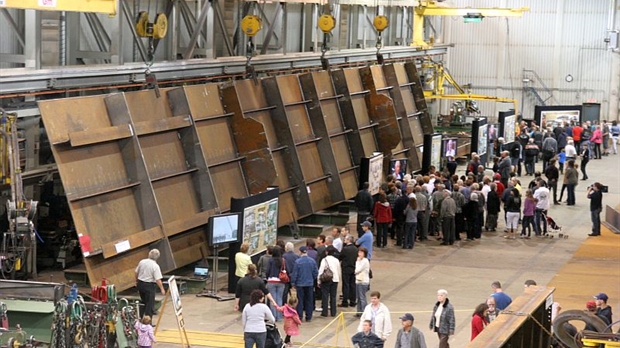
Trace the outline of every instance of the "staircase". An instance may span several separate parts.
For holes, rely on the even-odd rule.
[[[523,84],[523,90],[525,95],[533,97],[537,103],[534,105],[548,105],[557,104],[558,102],[555,98],[551,89],[549,89],[537,73],[533,70],[524,69],[522,70],[523,74],[522,78]]]

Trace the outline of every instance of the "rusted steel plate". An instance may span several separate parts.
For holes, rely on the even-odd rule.
[[[108,284],[114,284],[117,290],[129,288],[135,286],[135,268],[140,261],[148,256],[149,249],[147,245],[126,251],[121,256],[105,259],[100,255],[95,256],[84,259],[84,261],[89,278],[91,286],[100,285],[103,278],[107,279]]]
[[[115,241],[144,230],[140,217],[140,213],[134,197],[133,189],[132,188],[101,195],[70,203],[75,226],[78,233],[88,235],[90,238],[91,253],[98,249],[104,244]]]
[[[341,181],[343,182],[343,186],[345,197],[353,197],[357,194],[358,190],[358,180],[356,175],[356,171],[352,170],[341,173]]]
[[[344,69],[337,69],[329,72],[330,76],[332,80],[336,95],[342,95],[342,98],[338,98],[338,102],[341,113],[340,113],[345,130],[351,130],[347,135],[348,147],[351,152],[351,157],[355,166],[359,166],[361,159],[365,154],[363,143],[359,132],[359,128],[348,84]]]
[[[364,87],[370,90],[367,100],[369,114],[373,124],[378,124],[374,129],[376,137],[379,151],[382,152],[388,161],[392,151],[402,140],[393,99],[385,95],[377,93],[377,80],[379,85],[385,84],[382,71],[380,66],[374,66],[372,67],[362,68],[359,70],[362,81]]]
[[[88,145],[93,145],[99,143],[123,139],[128,138],[132,136],[132,132],[129,125],[120,125],[118,126],[114,126],[93,130],[80,131],[69,133],[70,145],[73,147]]]
[[[411,61],[404,64],[407,75],[410,82],[416,82],[411,87],[412,92],[417,111],[422,112],[420,116],[420,123],[423,130],[424,134],[432,134],[434,131],[432,121],[429,114],[427,105],[419,75],[418,74],[416,65],[415,61]]]
[[[314,180],[325,176],[322,166],[321,157],[317,148],[316,143],[310,143],[306,144],[300,145],[296,148],[301,161],[302,165],[301,169],[306,182]]]
[[[186,174],[153,182],[153,186],[160,210],[163,223],[166,224],[175,221],[189,219],[201,211],[198,202],[197,192],[191,180],[191,174]],[[169,231],[166,229],[167,236],[181,231]]]
[[[243,171],[241,168],[240,162],[234,162],[216,166],[209,169],[212,178],[215,183],[214,187],[221,211],[230,211],[230,199],[233,197],[237,198],[241,197],[245,197],[249,195],[245,185],[245,180]]]
[[[223,86],[222,91],[223,105],[227,113],[232,113],[230,125],[239,156],[246,158],[241,162],[243,169],[246,186],[250,194],[260,193],[266,190],[269,185],[272,185],[278,176],[272,156],[264,125],[258,120],[244,116],[239,93],[233,82]]]
[[[411,96],[410,92],[404,91],[400,86],[399,75],[394,64],[383,65],[383,75],[387,85],[392,87],[390,90],[390,94],[393,100],[401,135],[402,141],[393,152],[393,157],[402,158],[408,158],[409,168],[412,168],[420,166],[421,159],[417,157],[417,153],[414,149],[416,144],[412,132],[408,118],[409,114],[403,98],[407,95]],[[373,78],[376,82],[378,73],[373,73]],[[403,73],[404,73],[404,67],[400,66]],[[407,150],[404,152],[401,150]]]
[[[194,120],[198,120],[214,116],[222,115],[226,113],[220,97],[220,85],[215,83],[213,83],[200,85],[188,86],[183,87],[188,101],[189,101],[190,111]]]
[[[278,78],[273,77],[261,79],[260,83],[263,87],[263,92],[269,105],[273,107],[269,111],[270,119],[279,144],[286,147],[282,152],[282,161],[283,167],[291,185],[296,187],[305,188],[306,184],[303,174],[303,167],[317,165],[317,163],[310,163],[301,159],[298,153],[294,133],[302,131],[309,127],[309,121],[306,114],[302,118],[299,114],[296,121],[307,125],[303,127],[297,127],[293,128],[289,121],[286,104],[285,105],[282,98],[283,92],[278,85]],[[308,193],[306,189],[301,189],[297,191],[296,200],[296,209],[301,217],[309,215],[313,212],[313,208],[310,203]],[[301,134],[300,137],[309,138],[314,136]],[[288,83],[289,88],[293,88],[294,85]],[[299,91],[299,86],[297,82],[297,88]]]

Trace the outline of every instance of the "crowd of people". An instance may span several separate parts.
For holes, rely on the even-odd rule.
[[[367,182],[356,195],[355,202],[358,212],[359,233],[364,222],[370,222],[376,233],[376,248],[388,247],[390,237],[394,242],[394,246],[412,250],[416,242],[425,241],[434,236],[444,245],[452,245],[458,240],[473,241],[481,238],[483,230],[497,232],[499,216],[503,212],[505,239],[544,237],[548,235],[548,220],[554,229],[556,224],[548,215],[550,206],[564,203],[570,207],[576,204],[575,188],[579,183],[579,168],[582,174],[581,181],[588,180],[587,165],[590,160],[599,159],[612,153],[617,155],[618,126],[615,122],[610,125],[604,121],[600,124],[592,125],[588,122],[578,125],[566,123],[541,133],[536,125],[520,124],[518,140],[506,145],[500,137],[497,144],[498,156],[494,157],[492,167],[486,169],[477,153],[472,153],[464,176],[456,175],[456,161],[451,156],[441,172],[432,166],[427,175],[406,174],[400,181],[390,174],[375,195],[370,194]],[[592,225],[590,236],[600,236],[600,214],[602,210],[602,194],[607,187],[597,182],[588,187]],[[524,176],[534,176],[531,180],[525,181],[522,176],[522,162],[525,166]],[[537,162],[542,162],[542,171],[535,170]],[[566,191],[566,201],[562,201]]]
[[[599,125],[567,123],[541,133],[537,126],[520,123],[518,140],[509,145],[498,139],[498,156],[493,159],[492,172],[481,163],[480,156],[473,152],[464,176],[456,175],[457,163],[451,157],[442,172],[432,167],[427,175],[388,176],[376,194],[370,194],[368,182],[356,195],[357,219],[357,236],[353,236],[347,227],[335,227],[329,235],[320,234],[316,239],[309,238],[295,253],[295,245],[279,240],[253,265],[243,245],[235,258],[237,265],[236,275],[241,277],[237,284],[235,310],[244,312],[244,322],[257,315],[264,319],[283,320],[287,346],[291,344],[291,336],[299,335],[299,328],[303,321],[312,322],[315,311],[322,317],[337,316],[337,307],[352,307],[360,319],[357,333],[351,340],[359,347],[381,347],[392,331],[390,312],[380,300],[380,292],[370,291],[370,304],[366,300],[372,277],[371,262],[374,248],[400,247],[413,250],[417,242],[429,241],[433,236],[444,245],[452,245],[458,240],[473,241],[482,238],[482,231],[497,232],[500,220],[504,221],[506,239],[545,237],[553,226],[548,226],[548,212],[552,204],[561,205],[565,190],[567,194],[566,205],[576,205],[575,187],[579,181],[578,167],[582,174],[582,180],[589,180],[586,170],[588,161],[617,152],[618,128],[616,122],[610,126],[605,122]],[[502,291],[500,282],[492,282],[493,294],[476,308],[472,317],[472,341],[512,300]],[[428,327],[439,336],[440,347],[449,347],[448,338],[454,334],[454,309],[447,296],[447,291],[442,289],[437,292],[437,300]],[[396,347],[427,347],[422,332],[413,326],[414,318],[410,313],[401,316],[402,326],[398,333]],[[604,186],[597,182],[587,188],[593,226],[590,236],[600,236],[600,216]],[[266,330],[259,333],[249,331],[246,342],[261,343]],[[260,310],[250,308],[267,298],[270,304]],[[525,166],[525,176],[534,176],[530,182],[522,182],[522,162]],[[535,169],[538,162],[542,162],[542,172]],[[337,292],[341,289],[340,302]]]

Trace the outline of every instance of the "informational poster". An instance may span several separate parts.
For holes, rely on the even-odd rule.
[[[435,135],[432,137],[431,156],[431,160],[430,165],[435,167],[438,171],[440,167],[442,154],[441,155],[442,143],[442,136],[440,133],[439,135]]]
[[[580,110],[564,110],[560,111],[552,110],[546,111],[541,111],[541,120],[540,125],[541,129],[547,128],[548,129],[552,129],[571,121],[578,123],[580,119]]]
[[[171,300],[172,302],[175,314],[177,316],[177,320],[180,316],[182,319],[182,307],[180,295],[177,285],[175,276],[171,276],[168,281]]]
[[[504,126],[503,131],[504,129],[503,135],[505,142],[503,143],[508,144],[514,142],[516,137],[515,128],[516,117],[517,116],[514,115],[510,116],[506,116],[504,119]]]
[[[488,139],[488,124],[483,124],[485,125],[481,125],[478,129],[478,142],[477,149],[478,155],[483,155],[487,153]]]
[[[383,160],[384,156],[381,154],[370,158],[369,163],[369,177],[368,181],[369,185],[369,192],[373,195],[378,194],[380,186],[383,180]]]
[[[245,208],[243,212],[243,243],[248,243],[250,246],[248,254],[251,255],[261,252],[269,245],[274,245],[277,238],[278,199],[279,198],[275,198],[268,201]]]
[[[445,139],[443,140],[444,144],[443,147],[444,157],[449,158],[447,157],[452,157],[452,158],[456,157],[457,151],[457,147],[458,147],[456,138],[448,138],[450,139]]]

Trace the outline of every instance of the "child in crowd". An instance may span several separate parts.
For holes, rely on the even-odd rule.
[[[145,315],[140,322],[137,318],[134,326],[138,333],[138,348],[151,348],[153,343],[157,342],[154,335],[154,330],[151,324],[151,316]]]
[[[526,198],[524,202],[523,210],[522,229],[521,233],[520,238],[524,238],[529,239],[531,236],[531,232],[534,226],[534,214],[536,206],[536,202],[533,196],[532,190],[528,189],[525,194]],[[526,233],[527,228],[528,230],[527,236]]]
[[[564,149],[562,149],[560,153],[558,155],[558,160],[560,173],[563,174],[564,164],[566,160],[566,154]]]
[[[302,323],[296,310],[298,304],[298,300],[296,296],[291,295],[288,300],[288,303],[283,306],[277,308],[277,310],[283,313],[284,319],[284,329],[286,336],[284,342],[287,347],[292,347],[291,336],[297,336],[300,334],[299,327]]]

